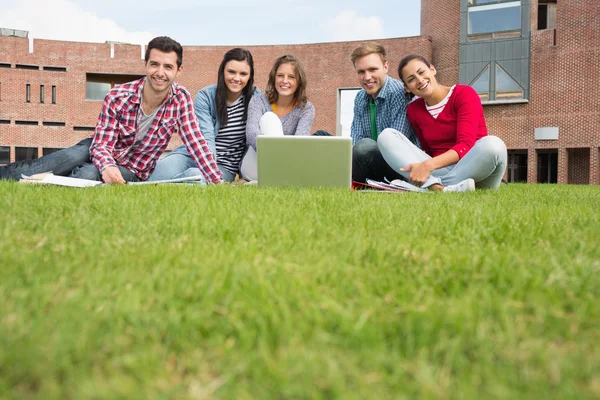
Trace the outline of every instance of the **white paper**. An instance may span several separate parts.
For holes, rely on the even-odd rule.
[[[89,187],[102,185],[103,183],[99,181],[90,180],[68,177],[58,176],[51,173],[45,173],[41,174],[37,174],[32,176],[28,176],[22,175],[20,182],[28,183],[41,184],[47,184],[71,187]]]
[[[173,179],[164,180],[150,181],[128,182],[127,184],[130,185],[141,185],[156,184],[175,183],[190,182],[194,182],[203,183],[201,182],[204,178],[203,175],[195,175],[197,176],[179,178]]]

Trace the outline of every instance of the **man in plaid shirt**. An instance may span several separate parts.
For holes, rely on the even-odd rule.
[[[418,140],[406,115],[406,109],[410,99],[401,82],[386,75],[389,67],[386,57],[386,50],[380,45],[372,42],[363,44],[354,50],[351,56],[359,81],[363,89],[356,95],[354,106],[354,115],[351,127],[351,135],[353,143],[353,154],[352,177],[354,181],[363,182],[368,178],[381,181],[385,178],[391,179],[404,179],[386,163],[377,146],[378,135],[386,128],[393,128],[404,134],[415,144],[419,146]]]
[[[220,183],[222,179],[221,173],[199,127],[190,93],[174,81],[182,67],[182,45],[167,37],[158,37],[149,42],[145,55],[146,77],[114,88],[106,95],[93,137],[82,141],[74,146],[35,160],[11,164],[0,169],[0,179],[19,179],[21,174],[30,175],[37,173],[51,171],[58,175],[68,175],[84,179],[101,180],[110,184],[120,184],[130,181],[146,180],[152,173],[160,156],[165,149],[173,133],[178,133],[204,176],[203,183]]]

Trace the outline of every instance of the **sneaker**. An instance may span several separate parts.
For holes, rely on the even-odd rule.
[[[451,185],[444,187],[443,192],[467,192],[474,191],[475,189],[475,183],[473,179],[469,178],[462,181],[457,184]]]

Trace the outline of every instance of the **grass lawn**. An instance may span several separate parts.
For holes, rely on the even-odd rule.
[[[500,191],[459,194],[414,194],[359,193],[341,190],[280,190],[243,186],[194,187],[190,186],[63,188],[0,182],[0,398],[81,399],[149,398],[154,399],[401,399],[405,398],[460,399],[504,398],[561,399],[600,398],[600,188],[596,186],[504,185]]]

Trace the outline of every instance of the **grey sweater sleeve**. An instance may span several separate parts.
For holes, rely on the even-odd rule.
[[[307,103],[301,112],[296,129],[295,135],[298,136],[304,135],[302,136],[310,135],[315,116],[315,109],[311,103],[307,101]]]
[[[246,126],[246,134],[247,146],[252,146],[256,151],[256,139],[259,134],[260,130],[259,123],[261,116],[267,111],[264,106],[264,102],[263,100],[264,94],[254,94],[251,99],[248,106],[248,112]]]

